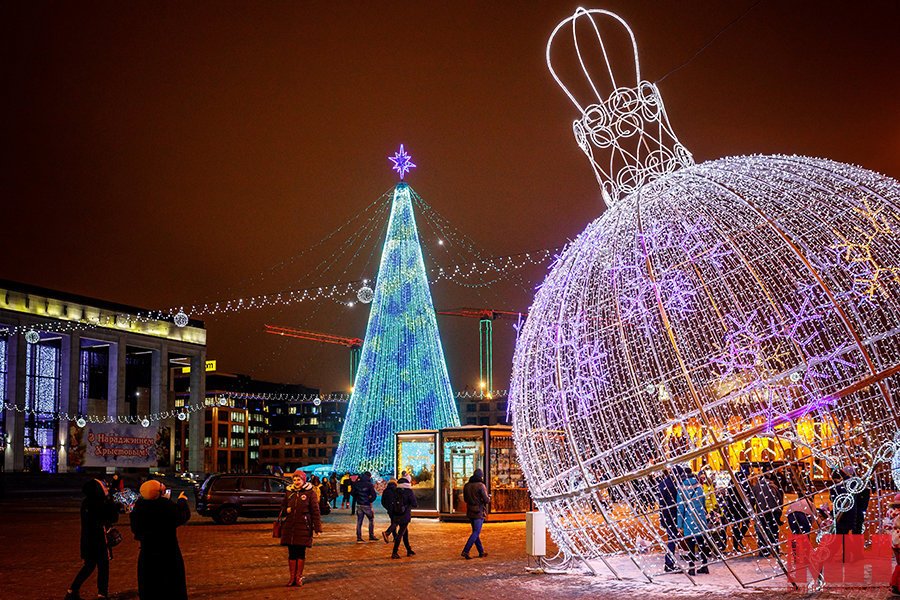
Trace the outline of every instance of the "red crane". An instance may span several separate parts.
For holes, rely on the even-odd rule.
[[[493,355],[492,322],[497,319],[513,319],[523,321],[527,313],[483,308],[470,308],[464,307],[440,311],[436,314],[479,319],[480,341],[479,353],[480,357],[480,387],[482,391],[486,390],[489,396],[494,390],[493,383]]]
[[[322,343],[340,345],[350,349],[350,377],[351,385],[354,385],[363,343],[363,339],[352,337],[347,337],[324,333],[271,325],[265,324],[265,332],[270,334],[290,337]]]

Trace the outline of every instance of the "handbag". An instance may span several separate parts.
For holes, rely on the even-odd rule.
[[[278,516],[273,524],[272,538],[281,538],[282,535],[283,523],[284,522],[283,517],[284,512],[282,511]]]
[[[105,528],[105,533],[106,543],[108,548],[112,548],[120,544],[123,540],[123,536],[116,527]]]

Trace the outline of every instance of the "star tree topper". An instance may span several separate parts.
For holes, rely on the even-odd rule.
[[[401,143],[399,151],[395,153],[393,157],[387,157],[394,165],[391,169],[398,172],[402,181],[406,173],[417,166],[411,161],[411,156],[405,152],[403,143],[402,145]]]

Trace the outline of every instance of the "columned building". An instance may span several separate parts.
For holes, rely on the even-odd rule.
[[[169,366],[173,360],[191,363],[190,404],[195,405],[205,401],[206,332],[202,322],[190,320],[186,327],[177,327],[171,320],[133,319],[128,316],[148,314],[147,310],[9,281],[0,280],[0,449],[4,471],[63,472],[75,469],[67,453],[67,435],[78,416],[104,416],[118,418],[164,413],[175,410],[174,393],[170,393]],[[204,439],[204,410],[189,415],[190,436],[194,439]],[[158,422],[161,431],[174,431],[175,412]],[[173,464],[174,442],[172,438],[168,457],[160,456],[160,469]],[[202,454],[189,469],[202,471]]]

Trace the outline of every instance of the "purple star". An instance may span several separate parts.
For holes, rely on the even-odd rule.
[[[401,144],[398,152],[392,157],[388,157],[389,160],[395,164],[391,169],[398,172],[402,181],[407,172],[416,167],[416,165],[411,162],[411,156],[405,152],[403,143]]]

